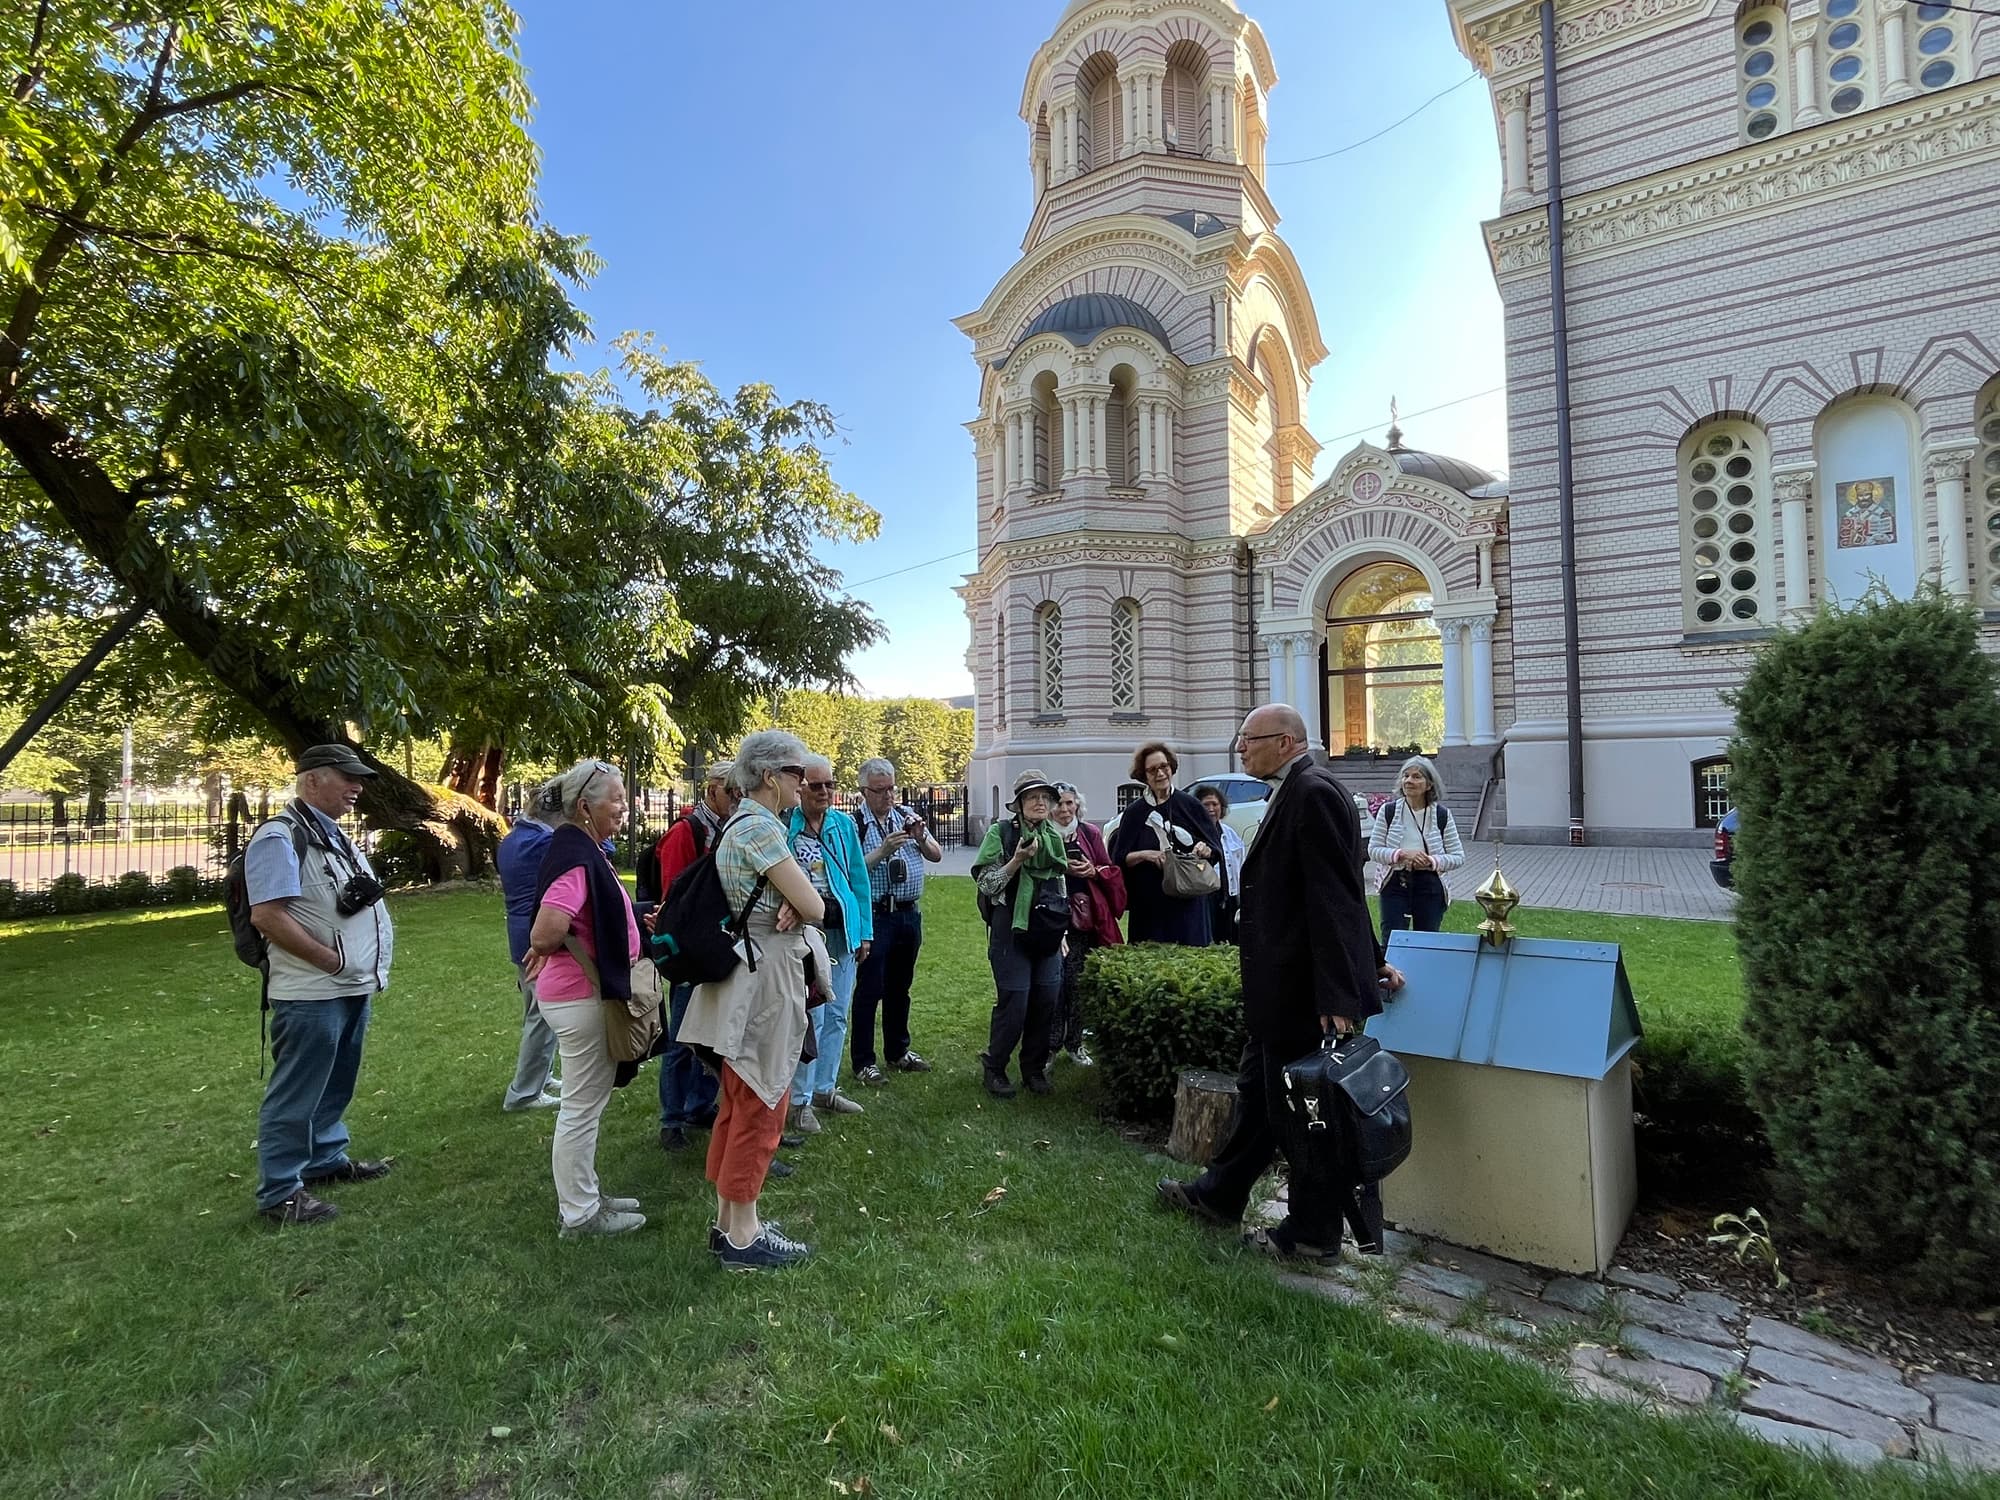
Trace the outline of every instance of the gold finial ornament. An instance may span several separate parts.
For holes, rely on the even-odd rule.
[[[1515,936],[1515,927],[1506,919],[1520,901],[1519,893],[1506,878],[1499,865],[1500,847],[1496,842],[1494,873],[1473,893],[1487,918],[1477,929],[1484,941],[1501,948]]]

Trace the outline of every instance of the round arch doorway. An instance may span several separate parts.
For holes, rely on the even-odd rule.
[[[1329,598],[1322,661],[1325,689],[1321,700],[1322,732],[1329,755],[1337,757],[1353,747],[1417,746],[1425,752],[1435,751],[1445,734],[1443,640],[1432,616],[1434,601],[1425,575],[1404,563],[1376,562],[1365,565],[1342,581]]]

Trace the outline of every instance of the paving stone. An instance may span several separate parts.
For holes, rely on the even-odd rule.
[[[1933,1463],[1944,1462],[1962,1469],[2000,1473],[2000,1448],[1960,1434],[1944,1433],[1925,1427],[1918,1427],[1916,1434],[1916,1443],[1919,1456],[1925,1461]]]
[[[1446,1324],[1450,1324],[1463,1315],[1466,1304],[1461,1300],[1405,1278],[1397,1282],[1392,1295],[1399,1301],[1436,1317]]]
[[[1825,1397],[1900,1420],[1920,1422],[1929,1418],[1930,1396],[1905,1386],[1759,1345],[1752,1345],[1747,1363],[1748,1372],[1758,1378],[1798,1387]]]
[[[1737,1300],[1716,1292],[1705,1290],[1683,1292],[1682,1299],[1684,1305],[1714,1314],[1726,1322],[1733,1322],[1742,1316],[1743,1308]]]
[[[1707,1374],[1658,1361],[1628,1359],[1601,1348],[1586,1346],[1573,1350],[1571,1358],[1572,1366],[1593,1370],[1602,1375],[1636,1384],[1670,1399],[1688,1404],[1702,1404],[1713,1396],[1714,1383]]]
[[[1734,1348],[1738,1342],[1737,1337],[1713,1314],[1628,1291],[1615,1294],[1614,1302],[1625,1320],[1680,1337],[1719,1346]]]
[[[1946,1392],[1935,1394],[1933,1419],[1936,1426],[1945,1431],[1974,1438],[1987,1443],[2000,1445],[2000,1407],[1952,1393]]]
[[[1632,1270],[1621,1266],[1614,1266],[1605,1273],[1605,1281],[1650,1293],[1656,1296],[1670,1299],[1680,1296],[1682,1289],[1679,1283],[1665,1276]]]
[[[1371,1305],[1371,1299],[1364,1293],[1334,1278],[1282,1271],[1277,1278],[1281,1284],[1342,1305],[1364,1307]]]
[[[1541,1300],[1593,1317],[1601,1308],[1608,1294],[1603,1284],[1571,1277],[1559,1277],[1545,1285],[1541,1293]]]
[[[1515,1340],[1529,1340],[1536,1336],[1537,1330],[1533,1324],[1512,1318],[1500,1317],[1492,1320],[1491,1327],[1492,1331],[1502,1337]]]
[[[1792,1424],[1741,1412],[1730,1412],[1729,1419],[1741,1429],[1767,1441],[1809,1452],[1831,1456],[1859,1466],[1866,1466],[1881,1462],[1886,1455],[1872,1443],[1844,1437],[1820,1429]]]
[[[1459,1299],[1469,1299],[1485,1295],[1488,1290],[1487,1283],[1476,1276],[1421,1262],[1412,1262],[1402,1273],[1401,1282],[1418,1284]]]
[[[1426,1249],[1425,1256],[1431,1263],[1472,1276],[1490,1286],[1504,1286],[1529,1295],[1539,1294],[1545,1278],[1530,1266],[1441,1242],[1434,1242]]]
[[[1741,1409],[1755,1415],[1820,1428],[1851,1439],[1872,1443],[1882,1452],[1893,1457],[1909,1457],[1915,1451],[1909,1434],[1902,1426],[1884,1417],[1790,1386],[1767,1383],[1743,1395]]]
[[[1742,1349],[1728,1349],[1662,1332],[1634,1324],[1623,1331],[1619,1342],[1647,1358],[1700,1371],[1719,1379],[1742,1370],[1746,1355]]]
[[[1601,1375],[1587,1367],[1571,1366],[1568,1376],[1579,1391],[1596,1399],[1620,1402],[1652,1410],[1656,1408],[1655,1400],[1642,1392]]]
[[[1746,1338],[1752,1343],[1893,1383],[1901,1383],[1901,1371],[1894,1365],[1878,1357],[1777,1320],[1753,1314],[1746,1327]]]
[[[1526,1351],[1473,1329],[1460,1327],[1446,1329],[1445,1337],[1454,1342],[1500,1355],[1514,1361],[1536,1362]]]
[[[1422,1238],[1391,1228],[1384,1230],[1383,1245],[1385,1255],[1391,1257],[1416,1257],[1422,1254],[1426,1243]]]
[[[1949,1374],[1929,1372],[1915,1377],[1913,1384],[1937,1396],[1949,1395],[1989,1406],[2000,1407],[2000,1384],[1989,1383]]]
[[[1487,1307],[1495,1313],[1518,1318],[1539,1328],[1555,1327],[1574,1328],[1585,1326],[1588,1320],[1573,1310],[1551,1304],[1504,1287],[1490,1287],[1487,1296]]]

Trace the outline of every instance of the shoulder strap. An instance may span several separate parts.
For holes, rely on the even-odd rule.
[[[1450,821],[1450,813],[1445,804],[1440,801],[1434,805],[1436,809],[1436,827],[1441,838]]]
[[[598,995],[602,997],[602,986],[600,974],[595,962],[583,948],[573,933],[565,933],[564,946],[570,953]]]

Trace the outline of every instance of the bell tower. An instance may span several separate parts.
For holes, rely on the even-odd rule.
[[[1230,767],[1233,732],[1256,696],[1246,534],[1268,524],[1309,491],[1318,446],[1305,428],[1310,373],[1326,354],[1305,280],[1282,238],[1264,179],[1269,97],[1278,79],[1261,30],[1228,0],[1072,0],[1028,69],[1021,104],[1034,202],[1019,258],[975,311],[958,319],[979,370],[979,415],[967,425],[976,445],[979,566],[959,588],[970,618],[978,729],[970,779],[979,812],[993,814],[1018,771],[1033,766],[1080,785],[1094,820],[1113,816],[1134,747],[1164,739],[1182,759],[1182,783]]]

